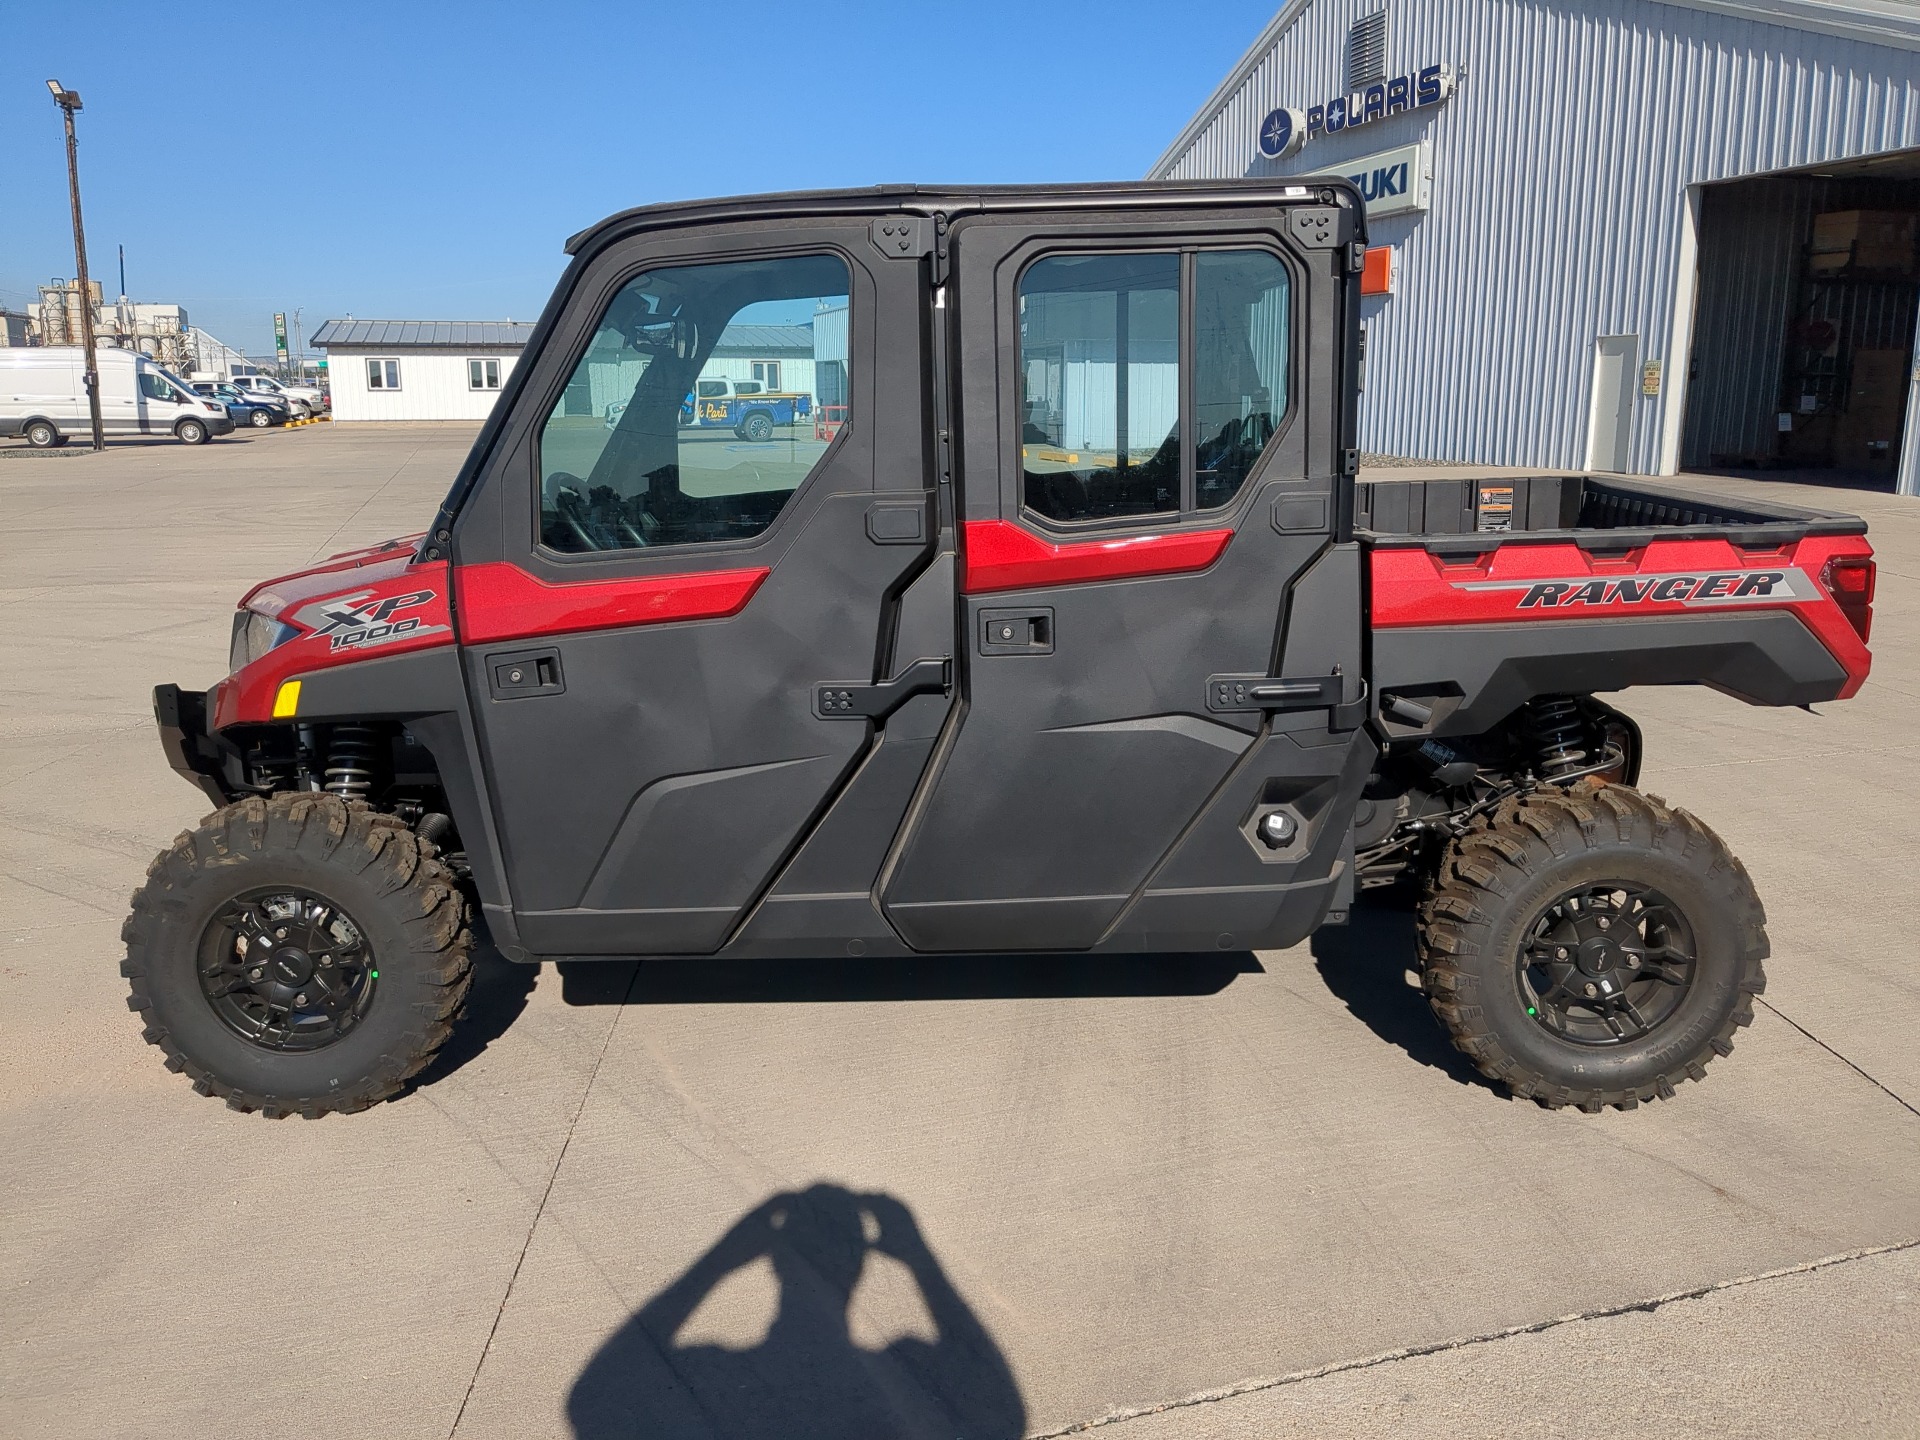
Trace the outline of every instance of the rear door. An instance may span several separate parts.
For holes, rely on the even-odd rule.
[[[540,954],[706,953],[728,942],[870,752],[875,728],[851,697],[881,676],[894,601],[931,556],[924,361],[925,285],[918,256],[889,259],[872,242],[868,217],[695,226],[616,243],[581,265],[565,308],[524,368],[524,385],[454,536],[457,620],[521,939]],[[852,396],[850,421],[831,436],[792,422],[757,440],[682,416],[686,396],[740,378],[770,346],[781,353],[793,388],[843,387]],[[869,931],[886,931],[865,895],[881,857],[875,852],[863,877],[824,873],[793,909],[817,920],[821,895],[857,902]],[[889,838],[911,793],[911,775],[892,788],[897,812],[876,822]]]
[[[1289,942],[1315,924],[1340,885],[1345,816],[1366,770],[1360,731],[1359,568],[1353,546],[1335,544],[1352,417],[1340,401],[1354,350],[1341,275],[1357,232],[1350,207],[966,218],[953,226],[954,306],[958,331],[958,450],[963,513],[961,629],[964,692],[880,885],[886,915],[919,950],[1141,948]],[[1253,828],[1274,810],[1286,810],[1293,839],[1276,849],[1258,843]],[[1264,708],[1262,681],[1295,678],[1288,705]]]

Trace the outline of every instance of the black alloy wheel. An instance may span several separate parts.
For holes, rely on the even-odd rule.
[[[373,1003],[378,981],[377,961],[359,926],[339,905],[310,891],[267,888],[244,892],[212,919],[202,937],[198,967],[202,992],[224,1025],[243,1040],[274,1052],[318,1050],[341,1039],[362,1021]]]
[[[1676,904],[1659,890],[1621,880],[1577,887],[1549,904],[1532,923],[1517,962],[1516,978],[1528,1015],[1555,1037],[1582,1046],[1616,1046],[1646,1037],[1679,1010],[1691,988],[1697,968],[1693,930]]]
[[[1480,1073],[1543,1105],[1594,1111],[1672,1097],[1680,1081],[1702,1079],[1710,1062],[1731,1052],[1736,1031],[1752,1023],[1768,950],[1764,911],[1745,868],[1716,835],[1690,813],[1627,786],[1586,782],[1570,787],[1542,787],[1504,800],[1445,849],[1420,912],[1419,949],[1422,985],[1437,1018]]]

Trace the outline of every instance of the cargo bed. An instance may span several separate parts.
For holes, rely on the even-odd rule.
[[[1712,538],[1751,548],[1775,547],[1809,537],[1865,534],[1866,524],[1859,516],[1771,503],[1744,503],[1653,482],[1580,474],[1546,474],[1433,479],[1360,480],[1355,486],[1354,523],[1357,538],[1379,547],[1420,546],[1436,553],[1484,553],[1510,535],[1567,541],[1589,548],[1631,547],[1655,539]]]

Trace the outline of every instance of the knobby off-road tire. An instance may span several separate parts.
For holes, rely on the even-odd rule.
[[[1576,1106],[1590,1112],[1672,1096],[1677,1082],[1703,1078],[1708,1062],[1731,1051],[1735,1031],[1753,1021],[1752,999],[1766,988],[1762,964],[1769,952],[1763,907],[1743,865],[1714,833],[1689,813],[1625,786],[1584,784],[1567,791],[1542,789],[1505,801],[1447,849],[1420,915],[1420,956],[1424,990],[1438,1019],[1483,1074],[1548,1107]],[[1630,995],[1645,1029],[1613,1006]]]
[[[469,989],[471,937],[466,900],[429,842],[421,841],[398,819],[328,795],[302,793],[244,800],[213,813],[155,858],[123,929],[130,1008],[144,1017],[144,1038],[165,1052],[167,1068],[188,1075],[198,1092],[273,1118],[360,1110],[393,1095],[431,1060],[447,1037]],[[276,992],[272,965],[283,959],[309,976],[323,963],[333,978],[354,964],[361,989],[345,1020],[331,1021],[318,1012],[320,988],[302,978]],[[244,949],[234,942],[262,923],[312,952],[283,954],[259,939]],[[311,896],[311,913],[325,917],[304,931],[283,897]],[[284,1004],[296,988],[304,1004],[274,1030],[271,997]],[[267,1015],[265,1034],[249,1036],[236,1023]],[[243,912],[262,919],[236,924]],[[319,1031],[301,1033],[295,1019]]]

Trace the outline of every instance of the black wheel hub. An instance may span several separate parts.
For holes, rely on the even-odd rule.
[[[199,969],[201,989],[216,1014],[229,1029],[256,1046],[279,1052],[316,1050],[343,1038],[365,1018],[378,978],[377,964],[360,928],[344,910],[325,898],[304,890],[262,889],[239,895],[213,918],[202,939]]]
[[[1586,886],[1564,893],[1543,909],[1529,928],[1518,957],[1516,979],[1528,1015],[1558,1038],[1582,1045],[1609,1046],[1640,1040],[1670,1018],[1680,1007],[1693,983],[1697,953],[1692,929],[1673,901],[1657,890],[1622,880]]]

